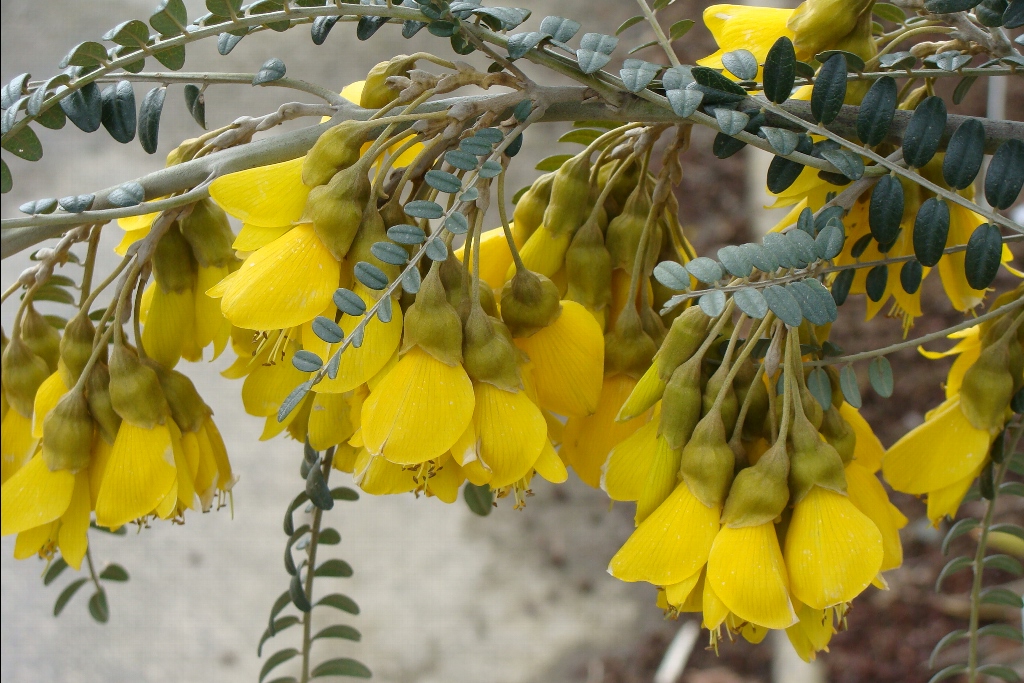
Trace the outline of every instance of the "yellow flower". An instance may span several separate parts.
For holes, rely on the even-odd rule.
[[[722,4],[710,6],[703,11],[703,21],[711,33],[719,48],[715,53],[697,61],[698,65],[723,70],[722,54],[739,49],[746,49],[755,56],[759,64],[763,64],[772,45],[782,36],[793,38],[793,31],[786,26],[795,10],[741,5]],[[757,79],[761,78],[760,68]]]
[[[715,538],[720,528],[720,509],[707,506],[695,497],[685,482],[680,482],[666,500],[640,524],[611,560],[608,570],[615,577],[628,582],[644,581],[660,586],[669,586],[693,578],[707,562]]]
[[[604,392],[602,388],[604,340],[602,330],[585,307],[575,302],[562,300],[561,311],[552,323],[529,336],[514,338],[515,343],[529,358],[529,373],[536,391],[540,407],[568,417],[582,417],[595,413]],[[592,485],[596,486],[597,478],[595,474]]]
[[[855,506],[848,496],[814,485],[804,499],[796,503],[786,534],[784,554],[793,596],[804,604],[816,609],[823,609],[850,601],[864,590],[879,572],[884,557],[881,533],[871,520]]]
[[[612,449],[646,423],[650,411],[628,421],[620,422],[615,420],[623,403],[638,382],[627,374],[618,373],[605,378],[593,414],[584,417],[572,416],[566,423],[561,452],[567,464],[571,466],[585,483],[596,488],[600,485],[602,469]],[[593,319],[582,306],[576,304],[589,322],[597,327]],[[552,353],[551,366],[554,371],[558,366],[559,356]]]
[[[724,525],[716,536],[708,559],[707,578],[715,593],[732,612],[742,619],[767,628],[782,629],[792,626],[797,619],[789,595],[789,579],[773,521],[757,525],[734,528]]]
[[[836,631],[834,621],[838,613],[840,619],[844,608],[840,607],[817,610],[798,603],[796,611],[800,622],[786,629],[786,633],[795,650],[802,659],[809,662],[816,659],[816,653],[820,651],[828,651],[828,644],[832,636]]]
[[[415,465],[439,457],[452,448],[469,425],[474,413],[474,398],[473,385],[461,364],[449,365],[417,346],[410,349],[373,389],[361,408],[362,437],[371,455],[381,455],[390,462],[401,465]]]
[[[12,405],[6,412],[0,424],[0,457],[2,457],[2,469],[0,469],[0,483],[5,482],[26,463],[35,451],[38,439],[32,436],[32,426],[31,417],[26,417]]]

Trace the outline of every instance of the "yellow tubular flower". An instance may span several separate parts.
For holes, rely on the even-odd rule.
[[[816,653],[820,651],[828,651],[828,644],[832,636],[836,631],[834,624],[835,609],[816,610],[800,603],[797,607],[798,623],[786,629],[786,633],[795,650],[804,661],[812,661],[816,659]]]
[[[883,547],[881,533],[868,517],[858,509],[848,496],[814,485],[804,499],[795,505],[785,539],[784,554],[793,596],[805,604],[816,609],[822,609],[850,601],[864,590],[879,572],[883,559]]]
[[[785,564],[773,521],[757,525],[735,528],[724,526],[716,536],[708,559],[707,578],[715,593],[732,612],[742,619],[767,628],[783,629],[793,625],[798,620],[789,597],[789,582]]]
[[[547,440],[547,425],[540,410],[528,397],[525,391],[508,391],[482,381],[474,382],[475,407],[472,422],[451,449],[456,461],[463,467],[476,460],[488,474],[487,481],[493,490],[513,484],[527,475],[539,458]]]
[[[566,424],[561,451],[563,457],[585,483],[596,488],[600,485],[602,470],[611,450],[647,422],[649,412],[625,422],[616,422],[616,417],[623,403],[636,385],[636,380],[622,372],[605,378],[594,413],[585,417],[570,417]],[[593,323],[593,318],[583,309],[583,314]]]
[[[311,320],[328,306],[340,280],[340,265],[314,231],[311,224],[302,224],[250,255],[238,270],[207,291],[208,296],[221,299],[221,307],[224,315],[234,326],[255,330],[275,330],[301,325]]]
[[[603,392],[602,383],[604,360],[604,340],[602,330],[584,306],[572,301],[561,301],[561,314],[552,323],[529,336],[515,338],[514,342],[530,359],[529,365],[540,406],[555,413],[570,417],[581,417],[597,412]]]
[[[694,496],[685,482],[680,482],[670,496],[649,516],[638,527],[610,561],[608,572],[620,580],[631,582],[644,581],[660,586],[677,584],[698,574],[708,559],[715,537],[719,530],[720,509],[706,506]]]
[[[660,401],[655,405],[652,419],[614,446],[601,469],[600,486],[613,501],[636,501],[641,497],[651,468],[657,446],[658,418],[661,406]]]
[[[169,494],[176,481],[176,474],[170,428],[165,424],[146,429],[124,420],[120,427],[105,469],[96,504],[96,520],[98,525],[115,529],[129,522],[152,513]]]
[[[493,289],[500,291],[505,283],[513,258],[502,228],[485,231],[481,236],[480,243],[480,279]],[[455,251],[455,256],[459,261],[464,263],[465,246]]]
[[[418,346],[410,349],[384,377],[363,404],[361,415],[363,437],[368,451],[373,455],[382,455],[392,463],[403,465],[419,464],[438,457],[448,451],[465,431],[473,417],[474,397],[472,382],[460,364],[449,366]]]

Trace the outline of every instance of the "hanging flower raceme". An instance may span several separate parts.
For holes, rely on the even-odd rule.
[[[972,483],[991,462],[992,445],[1012,413],[1011,400],[1021,392],[1024,380],[1024,318],[1018,305],[1002,315],[957,334],[958,343],[945,353],[921,351],[926,357],[937,358],[952,355],[958,356],[946,377],[946,401],[927,413],[923,423],[905,435],[887,451],[881,467],[886,480],[896,490],[927,497],[927,516],[936,525],[947,516],[954,517]],[[993,307],[1021,303],[1024,289],[1019,287],[993,301]]]
[[[656,417],[614,448],[603,467],[602,485],[614,500],[637,500],[636,529],[609,563],[609,573],[623,580],[649,582],[659,588],[659,604],[671,614],[699,611],[715,645],[723,628],[758,643],[770,629],[785,630],[803,658],[811,659],[826,646],[848,603],[873,583],[885,587],[880,572],[899,566],[903,560],[898,531],[907,520],[892,506],[875,474],[881,462],[881,446],[857,411],[844,401],[835,376],[832,395],[816,396],[806,386],[799,339],[811,344],[818,333],[808,322],[798,330],[773,323],[772,314],[749,325],[732,320],[731,308],[713,320],[695,306],[676,318],[656,358],[621,408],[620,420],[652,409]],[[769,347],[784,353],[782,376],[752,358],[761,338],[772,328]]]

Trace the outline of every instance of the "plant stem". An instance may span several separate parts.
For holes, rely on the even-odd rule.
[[[316,566],[316,558],[323,514],[323,509],[315,507],[311,524],[309,544],[307,550],[308,563],[304,590],[308,603],[313,606],[313,588]],[[300,683],[308,683],[310,671],[310,660],[312,641],[311,633],[313,612],[312,608],[308,611],[303,613],[303,635],[301,655],[302,659],[302,665]],[[332,470],[332,466],[335,449],[331,447],[324,454],[321,466],[325,484],[327,483]]]
[[[1018,442],[1024,432],[1024,422],[1018,424],[1004,451],[1003,461],[993,475],[993,497],[988,502],[986,511],[980,527],[980,534],[973,564],[974,577],[970,594],[969,645],[967,671],[968,683],[975,683],[978,678],[978,654],[980,607],[980,596],[983,580],[984,562],[988,538],[994,515],[1000,487],[1007,472]]]
[[[94,563],[91,554],[91,548],[87,544],[85,557],[87,562],[87,565],[92,583],[95,585],[97,592],[104,592],[95,569]]]
[[[661,27],[655,14],[651,9],[645,0],[637,0],[647,22],[653,30],[659,44],[665,53],[673,67],[680,66],[680,62],[676,54],[672,48],[671,43]]]

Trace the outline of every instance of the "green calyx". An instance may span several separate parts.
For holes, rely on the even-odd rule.
[[[650,366],[657,349],[657,345],[644,329],[640,316],[635,307],[627,305],[620,314],[612,330],[605,335],[605,366],[606,374],[625,373],[637,378],[641,377]]]
[[[682,448],[690,439],[701,416],[702,401],[701,396],[701,358],[693,357],[678,367],[673,373],[666,386],[663,394],[658,433],[665,438],[669,446],[674,449]]]
[[[212,414],[212,409],[203,401],[191,380],[181,373],[174,370],[169,370],[153,362],[150,366],[156,373],[162,390],[167,402],[172,418],[182,433],[191,433],[198,432]]]
[[[385,62],[378,63],[367,74],[360,97],[360,106],[369,109],[378,109],[388,104],[397,98],[399,93],[387,85],[387,78],[394,76],[407,76],[417,61],[417,57],[400,54]]]
[[[561,309],[559,294],[557,288],[551,280],[544,276],[527,270],[517,270],[514,276],[504,285],[501,295],[501,318],[514,337],[522,337],[529,336],[552,323],[560,315]]]
[[[571,235],[587,220],[591,208],[590,195],[590,167],[589,152],[585,151],[566,161],[554,174],[549,201],[544,212],[543,223],[554,236]]]
[[[51,373],[56,370],[59,358],[60,340],[60,335],[54,327],[35,309],[34,305],[28,304],[25,309],[21,324],[21,337],[24,342],[33,353],[44,360]]]
[[[566,298],[579,303],[592,312],[599,312],[606,308],[611,298],[611,284],[612,272],[611,257],[604,243],[604,235],[596,219],[588,219],[576,233],[566,253],[565,263],[568,285]]]
[[[62,362],[59,369],[62,373],[62,378],[66,386],[74,386],[92,354],[95,328],[86,311],[81,309],[67,324],[60,339],[60,357]]]
[[[20,336],[15,335],[10,341],[4,351],[0,365],[2,369],[2,382],[6,397],[11,407],[18,411],[24,418],[32,418],[35,396],[39,387],[51,373],[45,360],[33,352]]]
[[[362,160],[336,173],[327,184],[318,186],[311,190],[307,201],[303,220],[312,222],[317,235],[333,256],[340,261],[345,258],[355,238],[363,217],[363,213],[369,201],[372,188],[368,175],[368,161]]]
[[[178,222],[181,234],[190,246],[195,259],[200,267],[225,267],[237,261],[232,247],[234,236],[226,212],[210,199],[204,199],[193,205],[191,212]]]
[[[762,454],[755,465],[746,468],[737,473],[731,487],[723,510],[722,523],[733,528],[754,526],[774,521],[783,513],[789,501],[790,493],[788,483],[790,460],[785,442],[780,440]]]
[[[1011,338],[1015,344],[1017,340],[1009,334],[1003,334],[999,339],[983,348],[977,360],[966,372],[960,389],[961,409],[973,427],[986,430],[1001,428],[1005,421],[1005,413],[1013,394],[1014,380],[1011,370]]]
[[[72,390],[63,396],[43,421],[42,456],[48,468],[52,471],[66,470],[74,473],[86,468],[90,464],[94,424],[87,399],[82,391]]]
[[[555,173],[551,172],[539,177],[520,198],[514,209],[512,230],[517,244],[522,245],[543,222],[545,213],[550,199]]]
[[[156,247],[152,261],[154,278],[158,286],[165,292],[181,293],[195,288],[196,268],[191,247],[175,222],[160,239]]]
[[[609,221],[606,236],[606,243],[614,268],[620,268],[632,275],[643,235],[652,207],[650,194],[644,183],[634,189],[627,200],[622,212]],[[662,238],[661,229],[656,220],[646,243],[647,247],[643,260],[644,263],[652,262],[660,250]]]
[[[121,418],[114,410],[110,392],[110,373],[106,363],[96,363],[91,370],[87,380],[86,394],[91,414],[95,420],[101,436],[107,443],[112,444],[115,439],[121,423]]]
[[[365,123],[353,120],[348,120],[332,127],[319,137],[304,159],[301,173],[302,181],[307,187],[313,188],[326,184],[338,172],[353,165],[360,157],[361,148],[367,139],[367,127]]]
[[[161,388],[156,372],[141,361],[136,353],[121,343],[113,343],[109,360],[110,381],[110,396],[113,409],[122,419],[145,429],[151,429],[159,424],[163,424],[169,411],[166,399]]]
[[[655,360],[658,367],[659,376],[666,381],[680,365],[688,360],[698,350],[705,339],[709,324],[711,319],[697,306],[690,306],[672,322]]]
[[[800,409],[796,410],[789,436],[792,446],[792,451],[789,478],[789,485],[792,503],[796,504],[803,500],[813,487],[817,486],[840,493],[846,494],[846,480],[841,457],[835,448],[821,438],[817,430]]]
[[[439,264],[435,263],[423,281],[414,302],[405,313],[403,353],[415,346],[419,346],[439,360],[452,366],[462,361],[462,322],[457,311],[449,302],[439,274]]]
[[[517,391],[523,388],[518,367],[522,354],[514,344],[510,333],[501,321],[488,315],[481,306],[477,305],[472,307],[463,329],[463,364],[467,372],[473,380],[489,383],[507,391]]]
[[[716,410],[703,417],[697,424],[690,439],[683,448],[680,466],[680,472],[691,491],[702,503],[712,508],[721,507],[727,498],[734,477],[735,455],[727,440],[725,427],[720,411]]]
[[[820,432],[826,440],[838,453],[844,465],[853,461],[856,444],[856,434],[852,427],[842,416],[836,407],[830,406],[824,414],[820,428]]]

